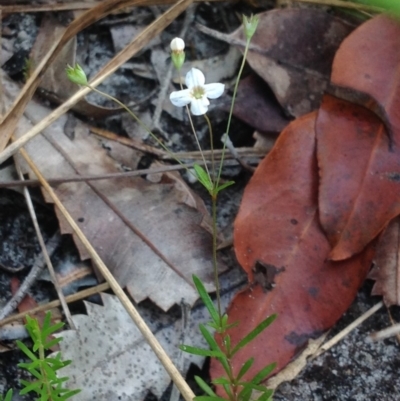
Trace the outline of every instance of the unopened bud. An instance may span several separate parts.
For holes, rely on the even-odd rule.
[[[172,61],[174,65],[177,70],[180,70],[185,60],[185,54],[184,50],[185,46],[183,39],[176,37],[171,42],[170,46],[172,51],[171,56]]]
[[[243,22],[244,32],[247,39],[248,40],[250,40],[254,34],[257,28],[259,21],[259,16],[257,15],[252,15],[249,17],[243,15]]]
[[[73,67],[69,65],[66,67],[66,73],[70,81],[74,83],[82,86],[86,86],[88,83],[86,75],[84,71],[80,65],[75,63],[74,67]]]
[[[170,45],[172,52],[183,52],[184,48],[185,48],[185,44],[183,40],[183,39],[177,37],[172,40]]]

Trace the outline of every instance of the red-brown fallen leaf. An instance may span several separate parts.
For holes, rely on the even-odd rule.
[[[319,111],[316,124],[317,138],[317,153],[320,172],[319,207],[320,221],[333,248],[329,256],[333,260],[342,260],[358,253],[381,232],[390,220],[400,213],[400,187],[399,183],[400,173],[400,147],[396,146],[389,152],[389,141],[383,123],[371,112],[366,108],[326,95]]]
[[[267,364],[277,362],[275,373],[284,367],[307,343],[308,339],[315,338],[334,324],[346,310],[354,298],[359,287],[365,278],[373,256],[373,248],[369,247],[362,254],[343,262],[327,262],[330,246],[318,222],[317,203],[318,174],[315,153],[315,138],[314,127],[316,114],[312,113],[294,121],[282,132],[273,149],[260,165],[247,187],[235,224],[234,239],[236,255],[242,267],[246,270],[253,285],[236,296],[228,311],[230,321],[239,321],[239,325],[230,331],[233,345],[273,312],[278,314],[277,320],[258,337],[234,357],[232,362],[236,374],[246,359],[254,355],[256,360],[247,377],[252,375]],[[211,374],[214,379],[222,374],[220,366],[212,359]]]
[[[361,104],[370,109],[383,119],[387,125],[393,138],[395,146],[400,146],[400,76],[399,72],[400,64],[400,23],[383,14],[363,24],[344,40],[336,54],[332,69],[332,83],[345,89],[338,93],[339,97]]]
[[[396,305],[400,305],[400,220],[400,216],[391,221],[386,229],[380,238],[377,248],[375,259],[375,265],[367,278],[377,281],[376,282],[372,290],[372,295],[382,295],[386,306]]]

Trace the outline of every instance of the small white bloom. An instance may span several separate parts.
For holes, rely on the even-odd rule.
[[[170,47],[173,52],[181,52],[183,51],[185,47],[185,43],[183,40],[183,39],[176,37],[171,42]]]
[[[188,89],[172,92],[170,95],[170,99],[173,104],[178,107],[182,107],[190,103],[191,107],[191,111],[193,115],[202,115],[206,113],[210,103],[208,98],[213,99],[220,97],[224,90],[224,84],[218,83],[205,84],[205,78],[202,72],[196,68],[192,68],[187,74],[185,79],[185,83]]]

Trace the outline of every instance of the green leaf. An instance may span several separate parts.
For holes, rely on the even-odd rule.
[[[212,380],[212,383],[216,385],[221,385],[225,384],[226,385],[230,385],[231,383],[231,382],[228,378],[224,377],[222,377]]]
[[[270,389],[266,389],[266,391],[262,394],[260,396],[257,400],[260,401],[268,401],[273,399],[271,398],[274,392],[274,391]]]
[[[236,380],[239,381],[244,375],[250,369],[254,362],[254,358],[250,358],[243,364],[237,376]]]
[[[11,389],[9,389],[5,396],[4,401],[11,401],[13,393],[13,390]]]
[[[19,394],[22,395],[26,394],[32,391],[35,391],[36,393],[40,393],[41,382],[33,382],[31,383],[27,381],[23,380],[19,381],[25,386],[20,392]]]
[[[217,350],[222,352],[214,337],[207,329],[203,324],[199,324],[199,329],[201,333],[205,339],[212,350],[217,351]]]
[[[256,384],[249,382],[239,382],[238,385],[245,386],[245,387],[250,389],[259,391],[263,392],[267,390],[268,390],[266,386],[258,384]]]
[[[236,183],[233,181],[228,181],[217,188],[217,193],[218,193],[224,189]]]
[[[77,394],[81,392],[81,390],[79,389],[75,390],[69,390],[63,395],[64,399],[67,399],[72,397]]]
[[[194,376],[196,382],[199,386],[206,394],[210,396],[215,397],[217,396],[215,392],[212,389],[202,378],[198,376]]]
[[[252,383],[257,384],[261,382],[275,369],[276,365],[276,363],[271,363],[262,369],[255,375],[251,381]]]
[[[217,358],[220,363],[225,371],[228,377],[232,377],[232,370],[228,362],[226,355],[225,355],[222,357]]]
[[[180,345],[179,347],[181,350],[191,354],[204,356],[215,357],[219,357],[224,356],[221,351],[208,350],[190,346],[186,345]]]
[[[226,351],[226,355],[231,355],[231,339],[229,335],[227,333],[223,339],[224,344]]]
[[[275,314],[270,316],[259,324],[259,325],[248,334],[236,345],[232,351],[232,356],[236,354],[236,352],[243,348],[243,347],[249,343],[255,338],[264,330],[276,319],[277,315]]]
[[[235,399],[234,398],[231,390],[231,386],[226,384],[221,385],[223,386],[225,392],[228,396],[229,400]]]
[[[63,339],[61,338],[55,338],[50,341],[45,343],[43,346],[46,350],[50,349],[50,348],[59,343]]]
[[[248,387],[244,386],[241,392],[239,393],[239,397],[238,397],[240,401],[249,401],[252,394],[252,389]]]
[[[214,322],[219,325],[220,323],[220,318],[218,313],[213,303],[202,282],[196,275],[193,275],[192,278],[197,290],[211,317]]]
[[[23,343],[21,341],[17,340],[16,343],[19,349],[27,356],[33,361],[37,360],[38,359],[33,352],[29,350],[27,346]]]
[[[194,401],[226,401],[226,399],[216,396],[196,396],[194,399]]]
[[[204,168],[197,164],[193,164],[195,165],[193,167],[195,171],[198,179],[201,184],[210,192],[213,190],[213,185],[208,174],[204,169]]]

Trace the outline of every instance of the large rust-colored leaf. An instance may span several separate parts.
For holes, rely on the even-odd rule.
[[[332,68],[331,82],[337,86],[336,95],[342,98],[361,104],[370,109],[382,118],[388,127],[395,147],[400,145],[400,22],[385,15],[381,15],[363,24],[344,40],[336,54]]]
[[[332,87],[329,91],[337,97],[365,107],[381,118],[387,129],[386,134],[382,123],[363,108],[326,97],[318,116],[317,126],[318,144],[318,159],[321,172],[321,180],[319,206],[321,222],[333,247],[330,257],[335,260],[344,259],[361,251],[367,243],[377,236],[390,220],[400,213],[399,194],[400,161],[400,24],[386,16],[381,15],[365,23],[345,39],[337,52],[332,69]]]
[[[250,375],[271,362],[277,362],[277,370],[283,368],[307,343],[308,339],[317,337],[335,323],[346,310],[354,298],[369,269],[373,254],[372,246],[356,257],[342,262],[331,262],[327,260],[330,246],[318,222],[317,201],[318,174],[315,153],[315,114],[309,114],[293,122],[282,132],[273,149],[260,165],[246,188],[238,216],[235,222],[234,241],[237,258],[248,274],[251,284],[249,288],[236,296],[228,311],[231,321],[239,321],[239,325],[230,331],[233,345],[266,317],[274,313],[278,314],[276,321],[232,360],[236,373],[247,358],[254,356],[256,361],[251,370]],[[222,373],[218,365],[212,360],[212,376],[216,377]]]
[[[363,250],[365,246],[379,234],[390,220],[400,213],[400,147],[396,146],[389,151],[389,141],[383,124],[377,116],[364,107],[326,95],[318,113],[316,126],[318,146],[317,154],[320,172],[319,210],[321,223],[333,248],[330,257],[334,260],[343,260]]]

